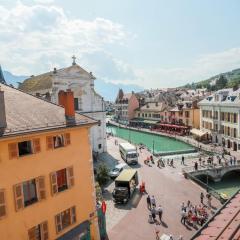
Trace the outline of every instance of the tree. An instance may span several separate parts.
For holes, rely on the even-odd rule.
[[[216,86],[217,90],[218,90],[222,89],[226,87],[228,82],[227,78],[223,75],[219,75],[221,76],[217,79],[219,80],[216,80]]]
[[[109,179],[109,170],[105,164],[101,164],[98,169],[97,171],[97,175],[96,179],[101,187],[107,183]]]

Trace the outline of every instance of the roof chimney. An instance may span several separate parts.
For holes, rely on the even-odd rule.
[[[1,90],[1,85],[0,88],[0,137],[3,134],[4,130],[7,126],[6,116],[5,105],[4,95],[4,91]]]
[[[75,124],[75,118],[74,101],[74,97],[73,92],[69,89],[68,88],[66,92],[62,90],[58,92],[58,99],[59,105],[65,108],[65,115],[67,123],[68,124]]]

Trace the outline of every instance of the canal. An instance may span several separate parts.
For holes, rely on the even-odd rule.
[[[163,155],[172,154],[178,154],[190,152],[194,151],[194,147],[178,140],[164,136],[156,135],[150,133],[146,133],[134,130],[127,129],[114,126],[107,126],[107,132],[113,134],[113,135],[124,139],[132,143],[137,144],[143,143],[151,151],[158,154],[165,154]],[[222,181],[216,183],[210,180],[208,181],[209,186],[217,191],[217,192],[227,194],[230,198],[240,187],[240,172],[232,172],[232,173],[223,177]],[[207,182],[206,178],[199,179],[205,183]]]
[[[127,129],[114,126],[108,126],[107,129],[107,133],[111,133],[115,136],[122,138],[132,143],[137,144],[144,144],[150,151],[155,153],[156,154],[176,154],[193,152],[196,149],[190,145],[175,139],[163,136],[151,134],[152,133],[146,133],[134,130]]]
[[[216,191],[221,194],[221,193],[225,194],[229,197],[233,195],[236,191],[240,189],[240,172],[232,172],[224,176],[220,182],[214,182],[210,180],[209,179],[208,185]],[[200,180],[206,184],[207,184],[207,181],[206,177],[199,178],[199,180]]]

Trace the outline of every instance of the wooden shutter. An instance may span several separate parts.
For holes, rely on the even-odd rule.
[[[11,143],[9,144],[8,145],[9,155],[9,159],[13,159],[18,157],[19,156],[18,151],[18,143]]]
[[[68,188],[71,188],[74,184],[74,176],[73,167],[69,167],[65,170],[67,170],[67,180]]]
[[[58,192],[57,178],[57,176],[56,172],[52,172],[51,174],[50,172],[51,187],[52,192],[51,190],[53,196],[54,195]]]
[[[22,184],[16,184],[15,186],[14,184],[14,189],[15,203],[15,207],[16,211],[17,211],[24,208],[24,200],[23,191]]]
[[[45,184],[45,178],[43,176],[39,176],[41,177],[36,178],[37,194],[39,202],[40,201],[44,199],[46,199],[46,195]]]
[[[55,218],[56,232],[58,233],[62,230],[62,226],[61,213],[57,215],[56,214]]]
[[[48,240],[49,238],[48,228],[48,224],[46,220],[45,222],[41,223],[40,226],[41,236],[41,240]]]
[[[53,136],[47,136],[46,138],[46,142],[47,150],[52,149],[53,149],[54,144],[53,141]]]
[[[5,191],[4,189],[0,189],[0,219],[5,216],[6,216],[6,204],[5,195]]]
[[[70,145],[71,141],[70,137],[70,133],[65,133],[64,136],[64,141],[65,145]]]
[[[28,239],[31,240],[36,240],[36,232],[37,230],[35,226],[33,227],[32,228],[28,230]]]
[[[35,138],[37,139],[33,139],[33,152],[35,153],[39,153],[41,150],[40,142],[40,138]]]
[[[75,223],[76,221],[76,210],[75,206],[71,208],[71,224]]]

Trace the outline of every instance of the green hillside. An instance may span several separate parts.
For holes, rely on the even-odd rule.
[[[195,88],[207,88],[210,90],[218,90],[224,88],[237,88],[240,84],[240,68],[231,71],[219,74],[208,79],[197,82],[196,83],[188,84],[182,87],[190,88],[194,89]]]

